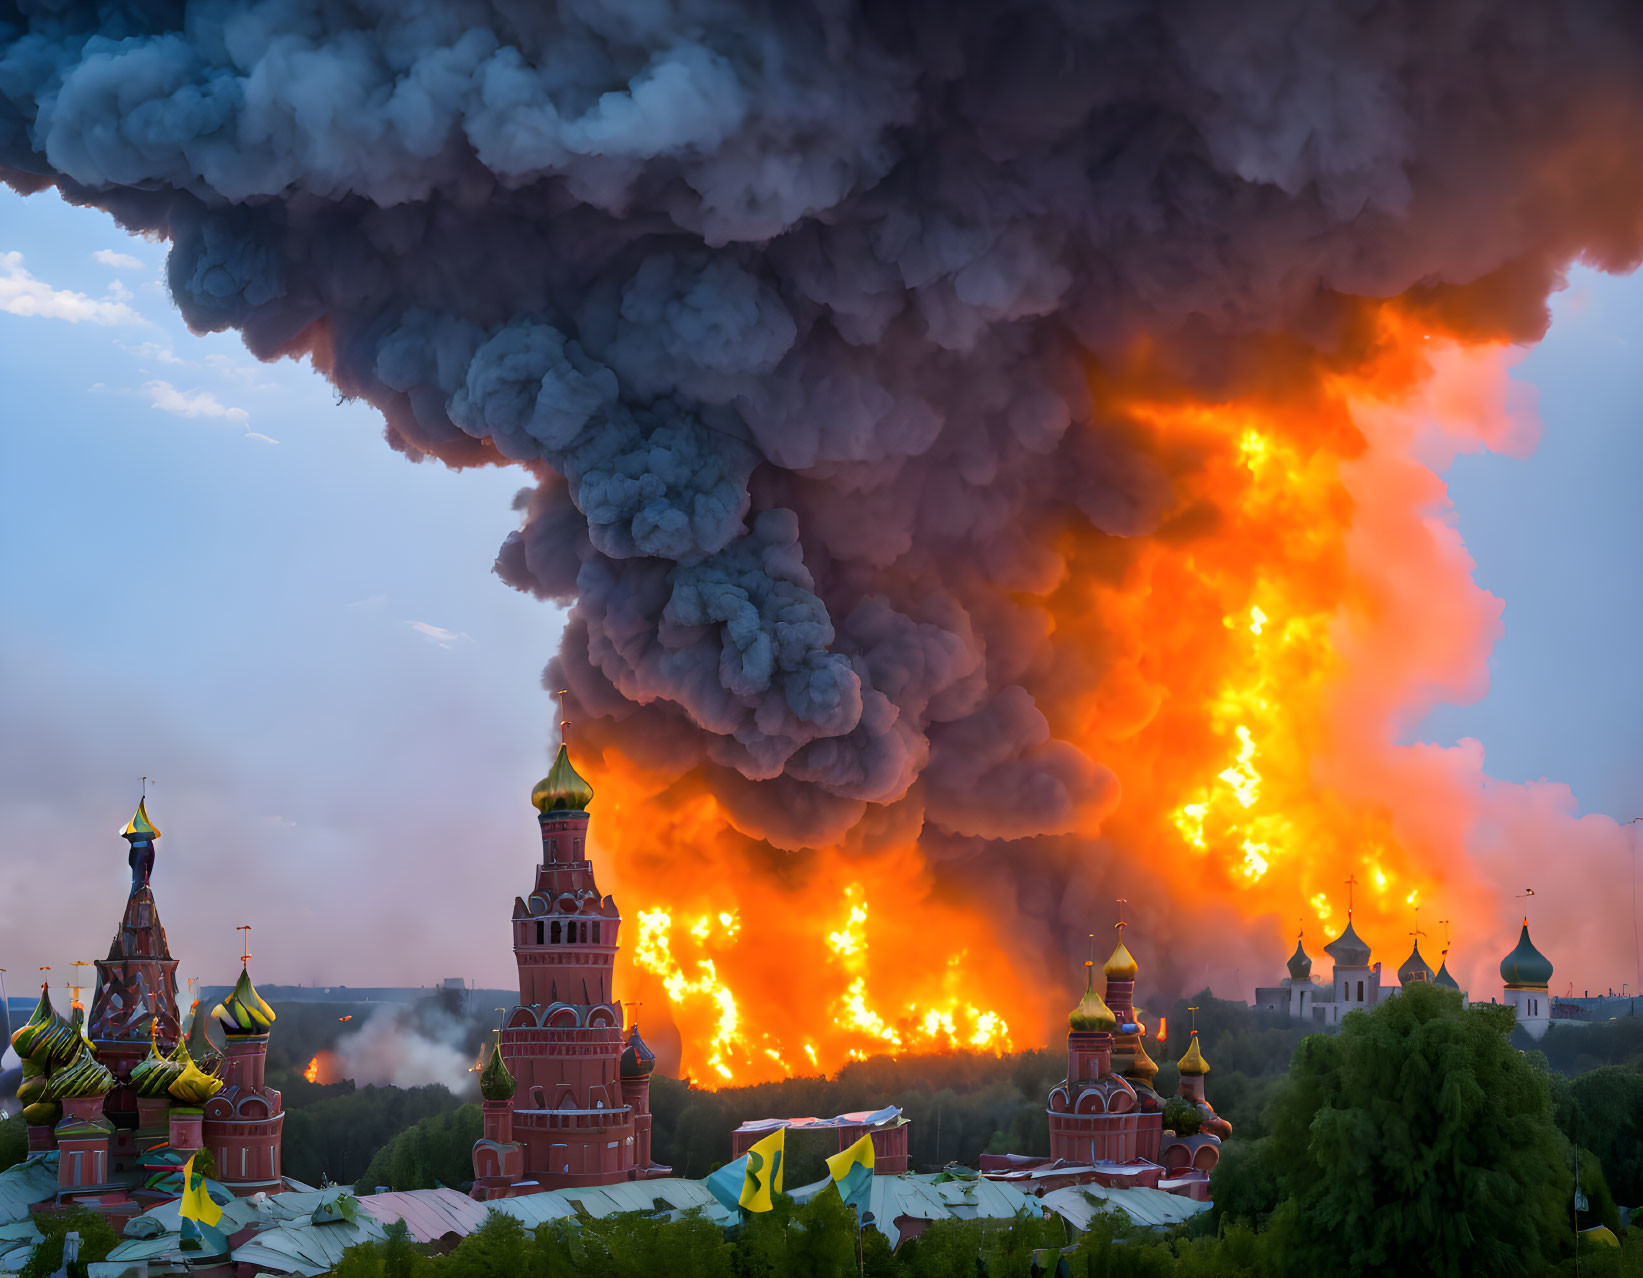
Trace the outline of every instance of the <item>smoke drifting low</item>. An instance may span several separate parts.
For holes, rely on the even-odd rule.
[[[1033,970],[1050,954],[1080,953],[1095,897],[1123,890],[1177,971],[1217,945],[1195,922],[1326,911],[1368,854],[1403,886],[1477,888],[1520,857],[1491,843],[1498,865],[1451,863],[1495,827],[1474,770],[1395,753],[1395,733],[1434,696],[1476,695],[1498,608],[1472,586],[1459,544],[1435,549],[1423,520],[1442,483],[1410,468],[1415,431],[1340,409],[1380,397],[1419,416],[1425,340],[1490,349],[1541,335],[1547,297],[1572,259],[1625,270],[1643,255],[1643,12],[1632,4],[939,4],[377,3],[0,4],[0,173],[168,239],[174,300],[196,331],[236,328],[260,358],[307,354],[346,393],[378,406],[395,449],[455,466],[517,463],[534,477],[495,569],[512,586],[575,606],[548,685],[565,684],[595,780],[630,804],[605,830],[629,896],[701,909],[790,909],[858,881],[952,915]],[[1280,785],[1278,760],[1242,761],[1225,705],[1224,617],[1246,616],[1270,583],[1285,603],[1322,620],[1377,598],[1375,626],[1337,628],[1334,656],[1262,694],[1316,706],[1279,746],[1308,817],[1193,850],[1171,814],[1235,765]],[[1258,519],[1229,480],[1250,431],[1328,499],[1290,522]],[[1455,598],[1454,616],[1405,618],[1432,643],[1399,648],[1389,592]],[[712,821],[660,858],[646,844],[705,802]],[[1453,448],[1497,442],[1486,422],[1450,431]],[[1265,880],[1246,906],[1226,893]]]

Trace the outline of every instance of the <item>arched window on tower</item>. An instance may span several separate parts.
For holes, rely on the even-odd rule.
[[[592,944],[601,944],[600,926],[600,922],[596,920],[592,923]]]
[[[1361,979],[1357,984],[1357,1001],[1360,1003],[1364,1001],[1364,983]]]
[[[537,946],[545,944],[544,937],[544,923],[538,919],[535,925],[535,938]]]
[[[580,929],[580,939],[581,943],[588,943],[588,926],[587,922],[582,922]]]
[[[561,925],[560,921],[556,920],[552,922],[550,931],[551,943],[556,945],[561,943],[562,937]]]

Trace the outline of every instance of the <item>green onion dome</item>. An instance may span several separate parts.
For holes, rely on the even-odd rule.
[[[221,1080],[200,1070],[187,1050],[186,1039],[180,1041],[168,1060],[181,1064],[181,1070],[169,1084],[167,1090],[170,1096],[182,1105],[196,1107],[201,1106],[225,1086]]]
[[[517,1083],[507,1067],[500,1051],[499,1037],[493,1044],[493,1050],[480,1076],[479,1084],[482,1097],[489,1101],[506,1101],[513,1097]]]
[[[158,1053],[157,1044],[151,1039],[150,1053],[132,1069],[129,1081],[137,1096],[143,1099],[162,1099],[168,1096],[170,1085],[185,1072],[181,1063],[162,1056]]]
[[[52,1007],[47,988],[43,983],[40,999],[29,1020],[12,1037],[12,1045],[20,1058],[49,1070],[73,1060],[80,1050],[81,1035],[70,1022],[61,1017]]]
[[[276,1018],[274,1011],[258,994],[245,968],[230,995],[212,1009],[211,1016],[228,1036],[241,1036],[267,1034]]]
[[[55,1125],[62,1115],[62,1106],[59,1102],[42,1100],[25,1106],[22,1113],[26,1125],[38,1127]]]
[[[49,1077],[42,1098],[48,1101],[61,1101],[65,1099],[105,1095],[117,1085],[116,1076],[98,1061],[88,1047],[82,1049],[72,1062],[53,1071]]]
[[[1545,988],[1553,975],[1553,965],[1534,946],[1530,939],[1525,917],[1517,947],[1502,960],[1499,971],[1507,987]]]
[[[1087,978],[1087,987],[1082,999],[1069,1015],[1069,1027],[1076,1032],[1113,1032],[1117,1023],[1114,1014],[1095,990],[1093,984],[1093,966]]]
[[[531,802],[542,815],[558,811],[585,811],[594,798],[593,787],[572,767],[566,746],[561,744],[549,773],[533,788]]]
[[[1459,987],[1458,982],[1447,970],[1446,956],[1440,964],[1440,968],[1433,979],[1435,985],[1458,991]]]
[[[44,1067],[24,1059],[21,1070],[22,1080],[18,1086],[15,1094],[18,1101],[25,1107],[42,1099],[47,1080]]]

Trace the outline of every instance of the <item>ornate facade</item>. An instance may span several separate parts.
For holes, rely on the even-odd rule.
[[[600,894],[586,850],[593,789],[575,770],[563,745],[549,773],[532,791],[543,848],[530,895],[515,898],[511,932],[519,982],[519,1002],[509,1013],[493,1053],[485,1099],[485,1134],[474,1147],[475,1196],[482,1199],[568,1186],[607,1184],[668,1173],[650,1160],[649,1073],[655,1061],[634,1026],[625,1030],[612,983],[622,919],[613,898]]]

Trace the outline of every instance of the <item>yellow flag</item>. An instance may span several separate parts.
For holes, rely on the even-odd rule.
[[[196,1180],[193,1170],[194,1155],[191,1155],[183,1170],[183,1190],[179,1204],[180,1217],[208,1226],[215,1226],[222,1216],[222,1210],[211,1198],[205,1188],[205,1179],[203,1175]]]
[[[747,1154],[748,1160],[739,1206],[751,1212],[770,1211],[773,1207],[772,1195],[782,1191],[785,1127],[781,1127],[750,1147]]]
[[[836,1181],[843,1181],[853,1166],[860,1165],[870,1170],[875,1166],[874,1148],[870,1134],[866,1134],[853,1144],[836,1154],[827,1158],[826,1162],[832,1179]]]

